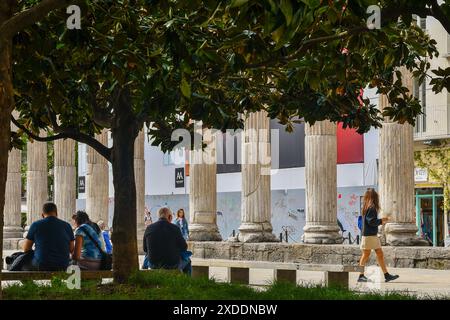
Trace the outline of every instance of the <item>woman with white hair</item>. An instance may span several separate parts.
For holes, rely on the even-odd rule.
[[[106,253],[111,254],[112,254],[112,245],[109,231],[104,221],[102,220],[101,220],[97,222],[97,224],[101,231],[103,239],[105,245],[105,249]]]

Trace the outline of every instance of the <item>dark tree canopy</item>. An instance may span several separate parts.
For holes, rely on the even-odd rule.
[[[400,80],[392,77],[399,66],[405,66],[422,80],[429,65],[426,60],[437,54],[434,42],[409,20],[385,23],[381,30],[367,30],[365,8],[375,1],[335,1],[331,3],[315,1],[86,1],[83,11],[82,30],[67,31],[65,27],[65,12],[55,12],[46,20],[18,34],[15,39],[15,72],[16,102],[30,128],[52,128],[56,133],[71,129],[90,136],[104,127],[114,127],[114,100],[120,90],[128,89],[136,121],[153,122],[155,142],[167,150],[171,147],[170,134],[176,128],[189,126],[189,119],[202,120],[206,126],[222,129],[243,126],[238,114],[266,108],[271,116],[289,125],[291,119],[300,117],[310,122],[327,119],[339,121],[362,132],[380,124],[379,111],[367,101],[360,103],[360,91],[368,86],[378,87],[380,93],[387,93],[392,106],[385,112],[400,122],[412,122],[421,109],[418,101],[408,95]],[[57,116],[61,125],[56,126]]]

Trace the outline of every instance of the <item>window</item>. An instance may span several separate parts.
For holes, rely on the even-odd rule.
[[[414,97],[418,99],[419,99],[422,109],[422,113],[424,114],[419,115],[417,118],[415,129],[416,134],[417,133],[424,132],[426,131],[426,83],[424,83],[420,85],[418,79],[414,79],[413,92]]]
[[[422,30],[426,30],[426,18],[419,18],[420,20],[420,27]]]

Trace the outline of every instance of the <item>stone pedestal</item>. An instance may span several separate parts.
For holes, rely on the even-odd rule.
[[[339,232],[339,228],[337,224],[337,154],[336,131],[336,125],[328,121],[316,122],[313,126],[306,124],[305,152],[306,160],[305,166],[306,180],[306,201],[307,205],[306,218],[306,222],[303,239],[304,243],[327,244],[342,243],[342,237]]]
[[[217,226],[217,206],[216,183],[216,140],[209,130],[202,130],[201,124],[196,123],[196,133],[199,134],[205,133],[203,142],[207,144],[204,150],[198,149],[192,150],[190,154],[190,166],[189,170],[190,174],[190,187],[189,202],[190,224],[189,229],[190,233],[189,238],[193,241],[221,241],[222,239]]]
[[[102,220],[108,225],[109,210],[109,168],[107,160],[90,147],[88,147],[87,156],[88,160],[87,163],[86,186],[86,211],[92,221],[95,222]],[[106,146],[108,145],[108,131],[104,130],[101,134],[96,135],[96,139]]]
[[[10,239],[21,238],[23,234],[23,230],[21,226],[21,151],[17,149],[13,149],[9,152],[8,165],[8,169],[6,186],[5,203],[3,212],[4,214],[4,221],[3,236],[5,240]]]
[[[144,153],[145,137],[145,133],[143,129],[139,134],[135,142],[134,159],[135,176],[136,190],[136,196],[137,200],[136,204],[137,210],[137,227],[138,247],[142,249],[143,236],[145,231],[144,216],[145,212],[145,160]]]
[[[56,206],[57,204],[59,218],[70,223],[72,215],[76,212],[76,180],[75,151],[75,141],[70,139],[65,140],[57,140],[54,144],[54,199]]]
[[[244,242],[273,242],[278,240],[272,232],[271,217],[271,187],[270,134],[270,121],[266,111],[261,112],[250,114],[245,123],[245,129],[242,138],[242,204],[241,223],[238,236],[239,241]]]
[[[41,218],[42,210],[43,205],[48,201],[48,172],[47,143],[34,141],[35,142],[28,142],[27,147],[27,193],[27,227],[29,227],[32,223]]]
[[[414,160],[413,137],[413,126],[407,123],[403,124],[399,124],[386,117],[380,130],[379,147],[379,188],[381,211],[383,216],[390,216],[390,222],[385,225],[384,232],[387,244],[395,246],[406,246],[429,245],[426,241],[418,237],[416,234],[418,230],[416,224],[414,200]],[[402,70],[405,85],[412,91],[412,77],[404,70]],[[380,99],[380,109],[383,110],[388,104],[387,98],[383,95]]]

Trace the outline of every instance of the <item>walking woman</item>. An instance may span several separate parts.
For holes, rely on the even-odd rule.
[[[187,219],[185,218],[185,214],[184,209],[179,209],[177,212],[177,217],[174,223],[179,227],[185,240],[188,240],[189,235],[189,231]]]
[[[362,236],[362,240],[361,244],[362,254],[360,261],[360,266],[365,266],[371,254],[371,250],[375,250],[378,263],[384,274],[385,282],[388,282],[396,279],[400,276],[389,274],[386,267],[380,240],[377,235],[378,233],[378,226],[383,225],[388,221],[388,218],[378,219],[378,213],[380,208],[379,203],[379,197],[377,192],[373,189],[369,188],[364,195],[363,204],[363,209],[362,213],[363,217]],[[358,277],[358,282],[368,282],[368,278],[363,273]]]

